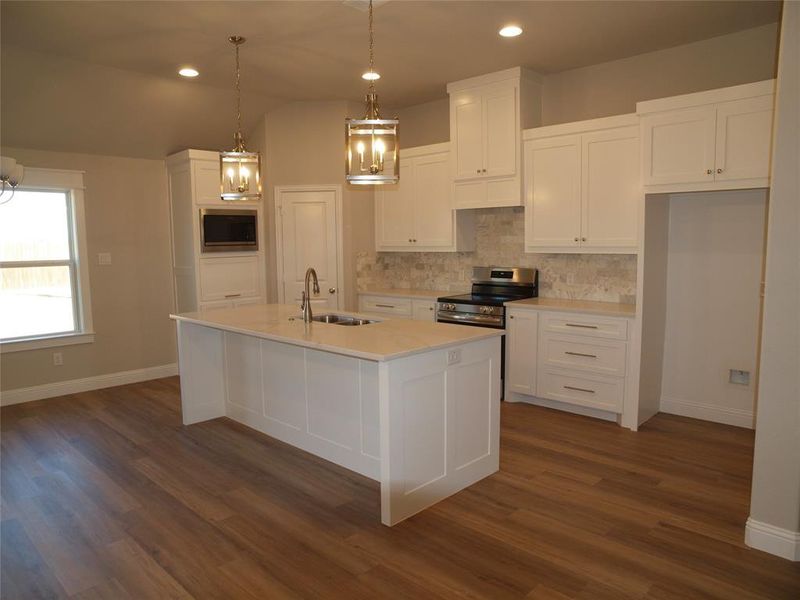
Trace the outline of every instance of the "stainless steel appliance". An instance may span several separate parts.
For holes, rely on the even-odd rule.
[[[201,252],[227,252],[254,251],[258,250],[258,227],[256,210],[232,209],[200,209],[200,224]]]
[[[471,293],[438,298],[437,321],[441,322],[500,329],[505,329],[506,315],[505,302],[538,296],[538,270],[534,269],[509,267],[473,267]],[[505,377],[505,341],[501,345],[501,378]],[[505,389],[501,380],[501,390]]]
[[[503,329],[505,325],[505,302],[538,296],[538,270],[512,267],[473,267],[472,282],[472,289],[470,294],[442,297],[438,298],[437,321]]]

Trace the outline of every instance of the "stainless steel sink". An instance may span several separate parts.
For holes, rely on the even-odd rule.
[[[329,314],[322,314],[324,315],[313,316],[312,321],[347,326],[356,326],[369,324],[376,321],[343,315]]]

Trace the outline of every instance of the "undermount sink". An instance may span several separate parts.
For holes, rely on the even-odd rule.
[[[371,320],[348,316],[332,314],[322,314],[324,315],[312,316],[312,321],[347,326],[356,326],[369,324],[375,322]]]

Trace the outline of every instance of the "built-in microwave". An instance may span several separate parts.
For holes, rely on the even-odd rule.
[[[200,224],[201,252],[228,252],[253,251],[258,250],[258,241],[257,210],[209,209],[200,209]]]

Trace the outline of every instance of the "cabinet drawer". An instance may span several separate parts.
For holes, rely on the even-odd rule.
[[[411,299],[407,298],[386,297],[374,296],[360,296],[359,308],[360,312],[365,312],[390,316],[410,318],[412,315],[412,304]]]
[[[540,368],[552,367],[563,368],[595,373],[604,375],[621,377],[625,375],[626,367],[627,343],[623,341],[609,340],[598,338],[577,337],[543,332],[539,341],[539,352]]]
[[[201,302],[205,302],[217,300],[233,300],[239,298],[259,295],[259,263],[258,256],[242,256],[227,258],[211,258],[201,259],[199,269],[200,297]]]
[[[584,314],[550,313],[543,313],[541,327],[542,331],[546,332],[612,339],[627,340],[628,334],[628,320],[593,316]]]
[[[538,396],[562,402],[618,413],[622,413],[625,380],[621,378],[613,378],[591,375],[574,374],[570,372],[546,369],[538,376]]]

